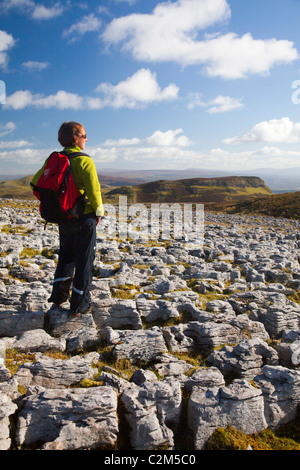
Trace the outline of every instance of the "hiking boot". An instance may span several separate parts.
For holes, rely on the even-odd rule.
[[[63,304],[57,304],[53,303],[49,310],[52,311],[56,309],[64,309]]]
[[[74,312],[70,310],[69,313],[69,317],[70,319],[74,319],[78,318],[83,315],[91,312],[92,311],[92,307],[91,305],[86,308],[86,309],[81,312]]]

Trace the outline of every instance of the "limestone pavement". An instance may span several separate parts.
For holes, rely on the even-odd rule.
[[[121,449],[150,450],[156,448],[175,449],[178,445],[178,436],[184,434],[191,449],[203,449],[207,440],[218,427],[232,426],[249,434],[268,428],[273,429],[295,417],[300,400],[300,267],[299,263],[300,223],[292,220],[205,213],[205,235],[203,244],[194,238],[145,240],[141,238],[121,240],[104,238],[99,224],[92,290],[93,311],[70,323],[67,308],[51,309],[48,300],[57,257],[58,236],[57,227],[50,224],[45,231],[36,206],[24,201],[3,201],[0,217],[0,449]]]

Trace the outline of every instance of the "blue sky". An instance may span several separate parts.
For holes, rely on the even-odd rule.
[[[84,124],[88,138],[86,150],[93,158],[98,169],[174,169],[197,168],[240,172],[260,168],[291,168],[300,166],[300,37],[299,30],[300,0],[138,0],[70,1],[0,0],[0,127],[0,174],[33,174],[53,149],[58,149],[57,130],[62,122],[74,120]],[[1,93],[5,87],[5,103]]]

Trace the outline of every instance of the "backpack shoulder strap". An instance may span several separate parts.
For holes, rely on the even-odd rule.
[[[69,159],[77,156],[85,156],[90,158],[91,157],[87,154],[82,152],[74,152],[68,153],[61,151],[62,152],[57,152],[68,157]]]

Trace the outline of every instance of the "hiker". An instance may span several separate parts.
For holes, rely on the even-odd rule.
[[[69,157],[72,175],[78,190],[81,194],[85,194],[86,200],[83,215],[59,223],[59,242],[60,246],[58,263],[55,274],[52,293],[48,301],[53,303],[53,308],[59,308],[70,298],[70,306],[69,317],[74,318],[91,311],[90,287],[92,280],[92,273],[96,244],[96,226],[104,213],[101,194],[101,190],[94,162],[87,154],[72,157],[72,153],[82,152],[85,148],[87,137],[83,125],[75,122],[64,122],[58,132],[58,141],[64,148],[62,152]],[[32,183],[36,184],[40,177],[48,160],[32,179]],[[72,290],[70,295],[71,285]]]

